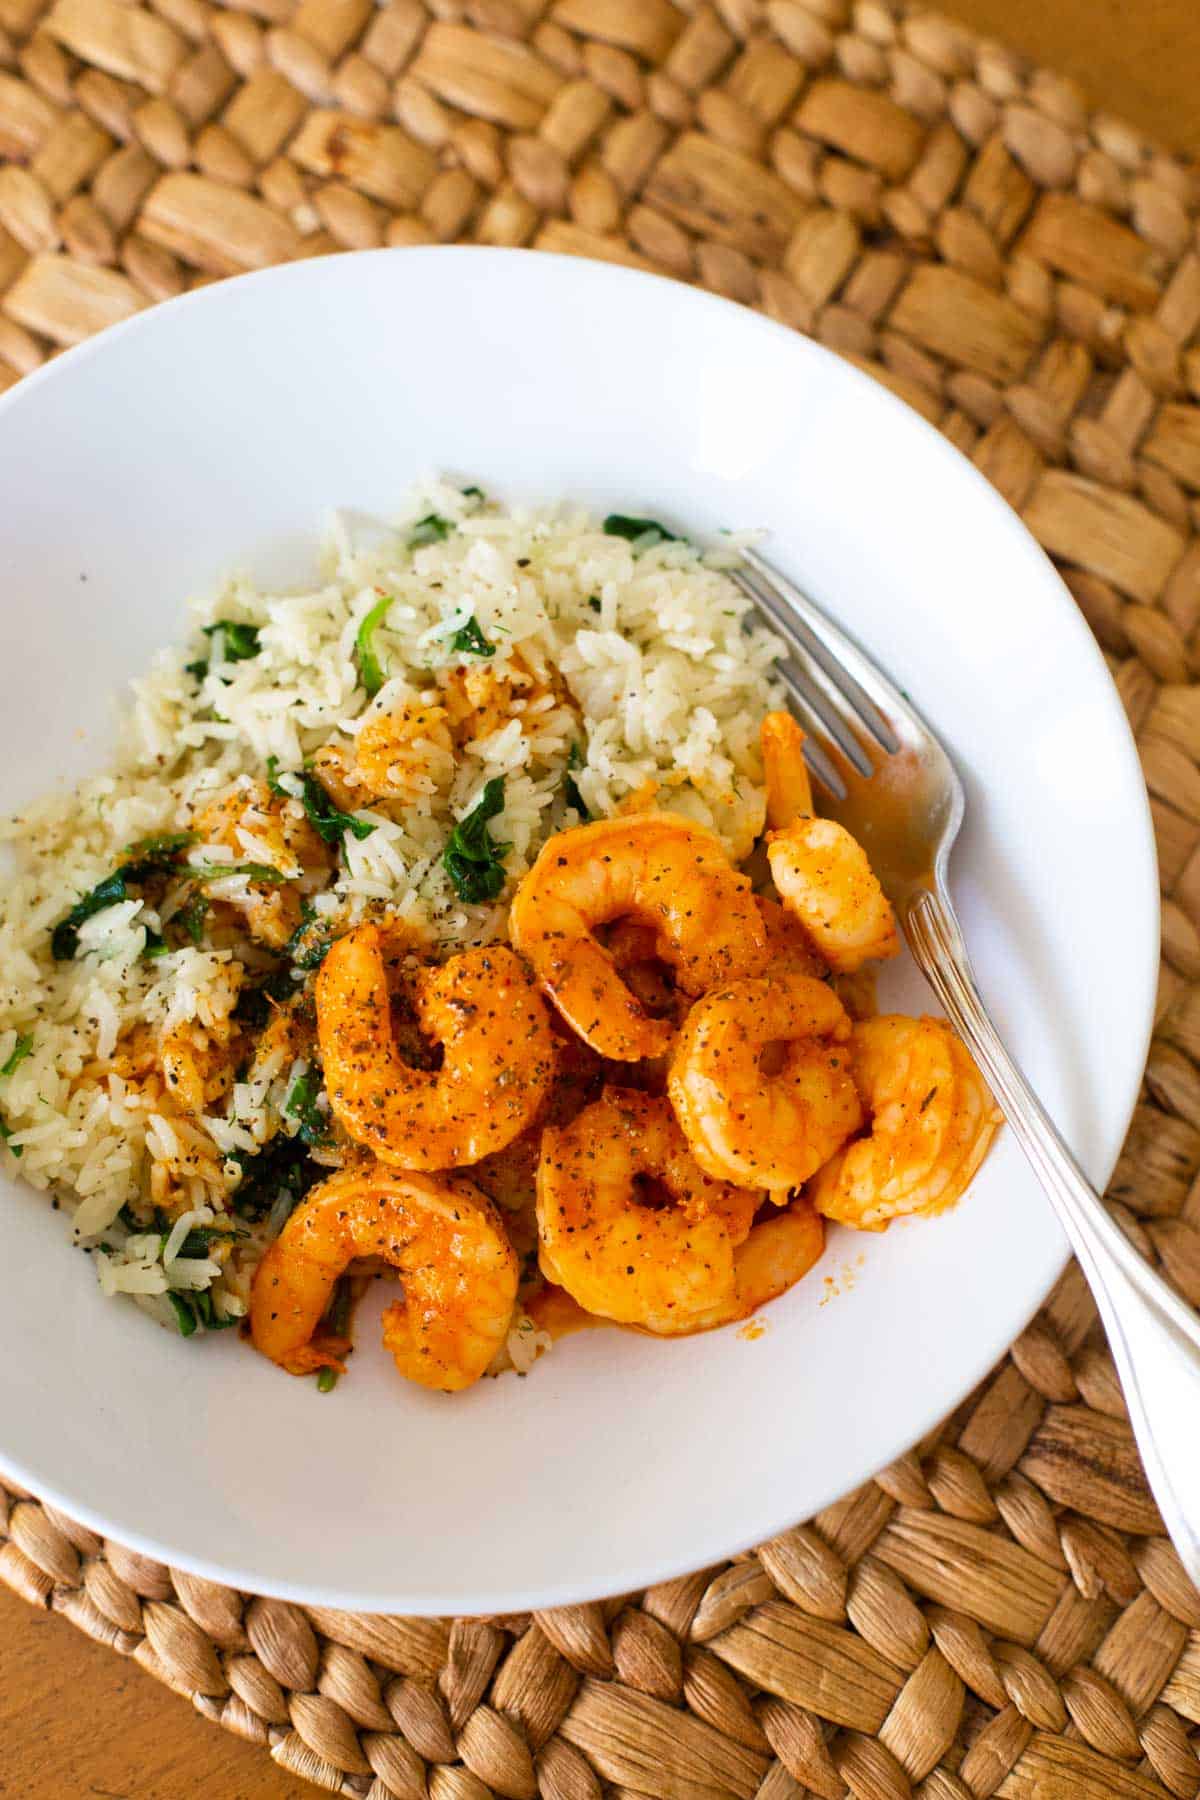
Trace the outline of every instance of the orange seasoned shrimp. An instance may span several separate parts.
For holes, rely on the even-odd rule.
[[[286,878],[286,886],[250,882],[245,895],[222,898],[221,903],[242,914],[252,937],[272,948],[282,948],[301,923],[303,889],[314,885],[309,876],[325,877],[334,856],[303,816],[293,817],[293,803],[273,796],[262,782],[241,783],[204,807],[196,817],[195,828],[202,839],[233,851],[239,861],[260,862],[276,869]]]
[[[783,904],[799,919],[822,957],[837,972],[851,972],[869,959],[885,959],[898,953],[899,943],[894,914],[860,845],[840,824],[824,818],[807,818],[769,836],[768,857],[774,882]]]
[[[693,1317],[687,1329],[692,1332],[704,1331],[742,1320],[792,1287],[813,1267],[823,1254],[825,1239],[824,1221],[805,1197],[796,1197],[785,1207],[754,1224],[745,1242],[734,1251],[734,1291],[724,1303]]]
[[[351,750],[335,744],[323,745],[313,757],[313,772],[337,805],[347,812],[379,799],[411,802],[447,786],[454,771],[454,745],[445,709],[439,705],[419,703],[404,704],[389,712],[369,711]]]
[[[855,1024],[851,1033],[852,1070],[872,1124],[870,1134],[846,1147],[819,1171],[806,1193],[824,1216],[861,1229],[881,1229],[896,1216],[943,1211],[957,1200],[982,1161],[1001,1116],[976,1065],[947,1023],[939,1019],[884,1015]]]
[[[552,1087],[533,1124],[507,1146],[472,1165],[471,1178],[499,1207],[515,1249],[523,1255],[537,1247],[535,1212],[536,1182],[543,1130],[546,1125],[564,1126],[599,1095],[603,1084],[603,1064],[588,1047],[561,1027],[554,1031],[556,1066]]]
[[[413,1067],[400,1056],[390,1010],[383,937],[378,926],[363,923],[335,942],[322,963],[315,985],[318,1034],[330,1106],[350,1136],[387,1162],[409,1169],[444,1169],[472,1163],[512,1142],[532,1122],[551,1084],[555,1065],[550,1014],[523,965],[508,947],[494,945],[467,951],[419,975],[415,1004],[422,1032],[442,1045],[445,1058],[437,1071]]]
[[[813,816],[814,810],[811,782],[802,752],[805,734],[793,716],[787,711],[780,710],[767,713],[760,728],[760,742],[765,774],[767,823],[773,831],[785,829],[799,819]]]
[[[669,1017],[678,1025],[686,1013],[688,1002],[671,980],[666,969],[659,959],[657,935],[653,927],[626,916],[600,931],[600,938],[622,980],[645,1010],[654,1017]]]
[[[818,955],[799,920],[776,900],[767,895],[757,894],[756,903],[766,933],[769,967],[772,972],[783,969],[821,979],[827,974],[827,965]]]
[[[734,1251],[747,1237],[761,1196],[706,1177],[693,1158],[665,1099],[611,1086],[568,1126],[544,1131],[537,1181],[537,1218],[542,1272],[592,1314],[639,1326],[657,1335],[673,1335],[693,1329],[693,1316],[729,1304],[735,1288]]]
[[[676,1041],[668,1071],[668,1094],[696,1161],[709,1175],[748,1187],[766,1188],[779,1197],[809,1179],[863,1123],[863,1111],[851,1073],[848,1046],[852,1025],[839,1000],[823,982],[781,969],[767,977],[744,980],[706,995],[693,1006]],[[776,1071],[768,1072],[762,1057],[768,1045],[779,1046],[783,1060]]]
[[[454,746],[446,713],[442,706],[411,704],[393,713],[371,713],[358,734],[355,750],[356,774],[366,791],[377,797],[411,800],[449,784],[454,768]]]
[[[674,1032],[671,1021],[653,1018],[620,977],[612,956],[595,938],[595,928],[625,916],[655,929],[657,955],[674,970],[679,988],[693,996],[732,978],[761,972],[767,962],[765,934],[747,878],[735,872],[715,834],[672,815],[646,814],[588,824],[552,836],[518,887],[511,906],[510,929],[514,945],[529,961],[559,1010],[580,1036],[601,1054],[619,1061],[635,1061],[665,1053]]]
[[[211,1108],[232,1089],[240,1045],[239,1034],[231,1018],[209,1027],[194,1019],[182,1022],[163,1032],[160,1039],[160,1062],[168,1090],[182,1112],[190,1116],[200,1115]]]
[[[310,1191],[265,1254],[254,1276],[250,1310],[252,1341],[261,1352],[295,1375],[327,1367],[340,1369],[344,1341],[316,1335],[338,1279],[356,1258],[381,1257],[401,1272],[405,1298],[384,1311],[384,1342],[402,1375],[426,1387],[457,1392],[479,1379],[502,1344],[512,1320],[518,1281],[518,1264],[497,1213],[485,1196],[461,1177],[454,1184],[373,1164],[345,1170]]]
[[[513,650],[501,672],[491,663],[472,662],[440,673],[441,699],[455,742],[461,745],[481,740],[504,728],[515,715],[524,721],[526,715],[548,697],[571,706],[572,702],[563,682],[552,666],[543,665],[540,673],[532,669],[519,650]]]

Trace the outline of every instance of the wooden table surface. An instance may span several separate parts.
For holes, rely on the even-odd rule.
[[[0,1586],[0,1795],[29,1800],[175,1800],[202,1794],[212,1800],[308,1800],[317,1791],[280,1771],[264,1753],[215,1728],[131,1663],[88,1641],[63,1619],[30,1608]],[[1081,81],[1097,104],[1134,122],[1161,141],[1190,152],[1200,152],[1200,110],[1195,99],[1200,73],[1200,7],[1195,0],[1041,0],[940,0],[942,10]]]

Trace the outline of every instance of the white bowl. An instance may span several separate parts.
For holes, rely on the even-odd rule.
[[[184,600],[238,563],[269,579],[305,573],[323,520],[335,504],[387,514],[415,474],[452,469],[503,495],[568,496],[695,526],[771,528],[771,554],[872,649],[946,739],[970,795],[953,881],[981,983],[1010,1044],[1097,1184],[1109,1176],[1139,1087],[1155,990],[1158,898],[1145,792],[1125,718],[1099,652],[1048,561],[983,479],[915,414],[833,355],[745,310],[665,281],[594,263],[480,249],[419,249],[319,260],[224,283],[135,318],[25,380],[0,403],[0,492],[5,496],[5,596],[0,628],[0,804],[17,805],[103,756],[114,695],[179,628]],[[744,1548],[820,1508],[899,1454],[957,1403],[1019,1332],[1064,1264],[1065,1243],[1013,1140],[1004,1133],[957,1210],[877,1235],[834,1233],[819,1270],[765,1313],[766,1333],[752,1342],[734,1329],[674,1343],[603,1330],[564,1340],[532,1370],[446,1398],[398,1381],[367,1312],[351,1375],[327,1398],[226,1338],[179,1340],[101,1292],[43,1197],[6,1181],[0,1304],[0,1467],[71,1515],[165,1561],[241,1588],[356,1609],[425,1612],[511,1611],[634,1589]],[[921,1011],[928,995],[910,967],[889,978],[886,997]]]

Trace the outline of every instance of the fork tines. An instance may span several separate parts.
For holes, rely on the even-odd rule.
[[[846,765],[863,778],[871,777],[881,752],[894,754],[900,742],[888,722],[887,712],[903,705],[900,695],[854,644],[787,578],[771,567],[754,549],[742,550],[744,567],[732,571],[733,578],[788,646],[788,658],[777,663],[778,672],[810,731],[804,751],[813,774],[839,799],[847,792],[841,769]]]

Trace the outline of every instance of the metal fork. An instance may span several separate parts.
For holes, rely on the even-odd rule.
[[[907,699],[852,640],[756,551],[747,548],[734,578],[788,646],[789,657],[777,665],[809,733],[805,748],[811,772],[823,790],[822,811],[839,821],[863,846],[897,914],[914,959],[990,1083],[1011,1127],[1053,1206],[1089,1281],[1107,1332],[1144,1466],[1164,1521],[1191,1579],[1200,1585],[1200,1321],[1126,1239],[1006,1049],[979,993],[948,889],[948,860],[964,815],[964,790],[944,748]]]

